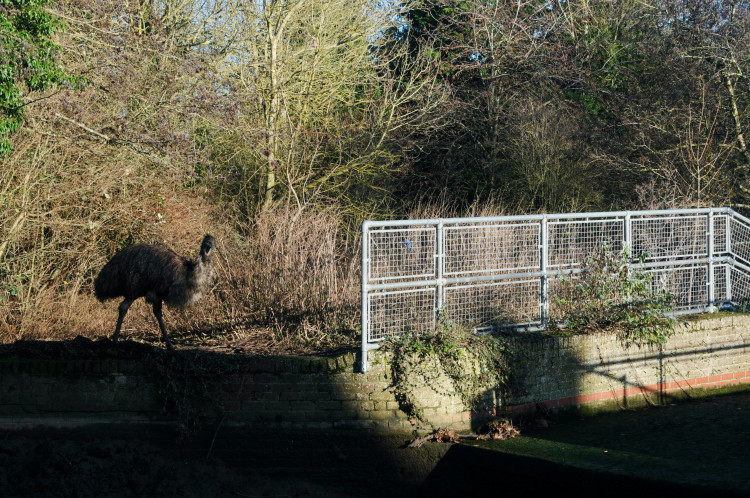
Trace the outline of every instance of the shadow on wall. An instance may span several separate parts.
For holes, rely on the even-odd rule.
[[[404,431],[386,432],[365,429],[378,424],[378,417],[362,420],[362,416],[371,416],[377,406],[368,393],[364,411],[359,400],[365,380],[355,369],[354,354],[323,358],[252,357],[182,349],[171,353],[160,348],[133,342],[78,338],[67,342],[23,341],[0,346],[0,440],[15,441],[8,450],[20,463],[34,461],[51,470],[41,475],[30,470],[41,465],[18,465],[14,489],[68,489],[73,494],[116,494],[122,487],[153,492],[163,479],[154,474],[174,475],[166,464],[151,471],[151,456],[178,461],[178,467],[210,457],[253,475],[261,474],[270,483],[296,483],[291,487],[267,488],[272,495],[343,496],[374,496],[411,494],[447,451],[447,446],[431,445],[417,451],[403,449],[411,436]],[[117,459],[122,457],[124,468],[142,467],[142,477],[124,477]],[[170,476],[177,489],[188,489],[186,496],[200,496]],[[97,470],[95,478],[85,472],[67,472],[68,468]],[[137,445],[154,447],[139,458]],[[73,426],[81,429],[52,429]],[[0,474],[0,491],[5,482]],[[357,383],[347,387],[345,381]]]
[[[611,410],[623,410],[634,407],[663,405],[674,398],[690,398],[690,389],[719,387],[750,382],[750,331],[744,326],[747,316],[734,317],[730,316],[717,321],[707,320],[695,322],[683,327],[663,346],[624,346],[614,334],[604,333],[563,337],[531,333],[508,334],[511,378],[508,387],[487,392],[484,397],[484,409],[472,414],[472,428],[476,429],[490,415],[532,415],[541,404],[543,410],[582,408],[596,410],[599,404]]]

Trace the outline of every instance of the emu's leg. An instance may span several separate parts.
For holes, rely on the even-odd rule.
[[[162,317],[162,304],[161,300],[156,299],[153,303],[153,312],[156,317],[163,336],[163,339],[166,344],[167,349],[172,350],[174,349],[170,340],[167,333]]]
[[[120,304],[118,308],[118,319],[115,332],[110,340],[116,341],[119,336],[123,320],[129,308],[134,300],[126,298]]]

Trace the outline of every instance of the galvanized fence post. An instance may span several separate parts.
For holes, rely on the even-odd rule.
[[[731,217],[728,212],[725,216],[725,244],[724,253],[731,256],[732,252],[731,241]],[[726,288],[725,297],[725,301],[730,302],[732,301],[731,272],[732,267],[726,263],[725,268],[725,284]]]
[[[707,238],[707,255],[708,259],[707,264],[707,292],[708,308],[710,312],[716,312],[715,299],[714,272],[714,225],[714,214],[712,209],[707,215],[707,230],[706,234]]]
[[[361,327],[362,331],[361,336],[361,358],[360,362],[361,372],[365,373],[368,368],[367,356],[369,339],[369,303],[368,294],[369,272],[369,257],[368,253],[369,245],[369,221],[364,221],[362,225],[361,260]]]
[[[628,211],[624,217],[623,222],[624,223],[623,230],[623,250],[627,255],[629,259],[632,258],[632,228],[631,213]]]
[[[548,265],[549,251],[548,228],[548,220],[546,214],[540,221],[540,269],[541,273],[540,282],[540,315],[542,328],[547,328],[549,317],[549,292]]]
[[[435,273],[437,282],[436,295],[436,323],[439,325],[444,301],[444,281],[443,277],[444,273],[444,232],[442,219],[436,224],[436,238]]]
[[[622,250],[626,258],[628,283],[630,280],[633,260],[632,247],[632,224],[630,211],[627,211],[623,219],[623,233]],[[627,289],[626,302],[631,302],[631,296],[629,284],[626,288]]]

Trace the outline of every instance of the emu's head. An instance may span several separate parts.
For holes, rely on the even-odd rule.
[[[216,245],[215,238],[207,233],[204,238],[201,245],[200,251],[201,259],[204,261],[210,261],[210,255],[212,251],[216,249]]]

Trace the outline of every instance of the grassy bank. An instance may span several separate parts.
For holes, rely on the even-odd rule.
[[[704,486],[735,492],[750,493],[750,468],[747,464],[747,447],[750,442],[750,431],[747,426],[747,415],[750,410],[750,391],[718,394],[655,408],[634,410],[594,417],[579,417],[552,423],[548,430],[534,430],[514,439],[492,442],[470,442],[471,445],[504,453],[536,458],[573,467],[655,481],[665,481],[683,485]]]

